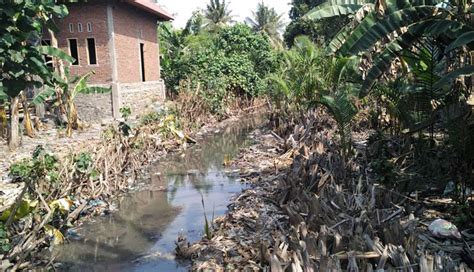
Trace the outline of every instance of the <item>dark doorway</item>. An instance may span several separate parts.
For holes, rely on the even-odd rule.
[[[144,51],[144,44],[142,43],[140,43],[140,55],[141,67],[141,71],[142,81],[144,82],[146,81],[145,74],[145,68]]]
[[[69,43],[69,47],[70,55],[71,56],[74,58],[74,63],[73,61],[72,65],[79,65],[79,59],[78,44],[77,39],[68,39]]]
[[[95,39],[93,38],[87,38],[87,46],[89,62],[90,65],[96,65],[97,63],[97,56],[96,52]]]

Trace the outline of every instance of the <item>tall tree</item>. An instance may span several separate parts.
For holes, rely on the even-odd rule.
[[[35,86],[40,87],[41,85],[51,83],[53,76],[52,71],[48,68],[43,60],[43,54],[54,51],[53,49],[40,46],[38,44],[41,38],[42,28],[45,27],[49,29],[54,28],[53,17],[62,17],[67,15],[67,8],[63,5],[57,5],[52,1],[43,0],[41,1],[0,1],[0,29],[4,30],[0,33],[0,72],[2,75],[2,81],[0,85],[0,90],[8,95],[10,103],[10,112],[8,130],[8,140],[10,149],[15,149],[19,144],[18,106],[19,102],[18,97],[21,91],[30,86]]]
[[[252,17],[247,17],[246,21],[255,31],[265,33],[268,35],[273,45],[277,47],[281,47],[282,43],[280,32],[283,28],[285,24],[282,20],[282,14],[278,14],[275,9],[265,5],[263,1],[257,5],[257,10],[252,12]]]
[[[207,27],[211,30],[216,30],[224,26],[232,21],[232,14],[231,16],[232,11],[229,10],[229,6],[226,0],[210,0],[210,2],[207,6],[204,12],[204,15],[207,21]]]

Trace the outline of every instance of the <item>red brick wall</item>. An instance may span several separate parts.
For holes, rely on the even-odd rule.
[[[160,79],[159,62],[159,51],[157,39],[157,18],[142,11],[132,6],[122,3],[117,3],[114,7],[113,13],[114,17],[115,44],[117,59],[118,78],[121,83],[141,82],[140,42],[144,44],[145,76],[146,81],[155,81]]]
[[[113,7],[113,16],[115,36],[115,48],[118,82],[125,83],[141,82],[140,42],[144,44],[145,76],[146,81],[155,81],[160,79],[159,49],[157,39],[157,18],[137,8],[127,4],[113,1],[96,1],[92,0],[88,3],[74,4],[68,4],[69,15],[63,19],[56,21],[60,31],[56,34],[58,41],[59,47],[69,54],[68,39],[77,39],[79,55],[79,65],[70,65],[70,71],[72,76],[81,75],[93,70],[97,73],[90,78],[90,83],[104,84],[112,82],[112,64],[110,59],[107,17],[107,2]],[[98,65],[89,65],[86,38],[95,38],[97,59]],[[92,32],[87,32],[87,23],[92,23]],[[69,27],[70,22],[74,27],[74,32],[70,34]],[[78,33],[78,23],[82,24],[83,31]],[[50,38],[45,34],[45,39]]]
[[[56,34],[60,48],[69,53],[68,39],[73,38],[77,39],[79,55],[79,65],[74,65],[70,66],[71,75],[82,75],[94,69],[95,73],[90,79],[89,83],[107,83],[112,81],[111,63],[110,59],[108,41],[107,13],[105,4],[89,3],[87,4],[74,4],[68,5],[69,15],[63,19],[57,21],[60,32]],[[89,65],[86,40],[88,38],[95,38],[97,59],[97,65]],[[92,32],[87,32],[87,23],[92,23]],[[69,27],[70,22],[74,27],[74,32],[70,34]],[[78,32],[78,23],[82,24],[83,32]]]

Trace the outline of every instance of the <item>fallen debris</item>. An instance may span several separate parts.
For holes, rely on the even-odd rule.
[[[327,115],[320,112],[311,112],[301,121],[292,120],[278,130],[278,138],[270,132],[255,131],[254,140],[258,143],[242,151],[231,165],[241,169],[240,177],[253,185],[234,199],[226,216],[215,219],[213,239],[206,239],[189,246],[183,237],[176,246],[179,257],[190,258],[193,262],[193,270],[205,271],[244,270],[285,271],[370,271],[382,269],[412,271],[468,271],[472,267],[473,237],[464,236],[465,241],[436,238],[427,228],[432,219],[424,217],[425,203],[384,188],[374,183],[367,173],[368,165],[364,152],[364,141],[357,141],[357,156],[347,161],[341,157],[336,140],[335,126]],[[449,227],[452,236],[459,237],[453,227]]]

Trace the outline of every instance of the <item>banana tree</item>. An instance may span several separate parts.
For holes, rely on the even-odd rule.
[[[67,8],[63,5],[57,5],[51,1],[42,1],[38,2],[26,1],[19,1],[9,2],[2,1],[0,4],[0,28],[4,30],[0,35],[0,71],[2,74],[2,84],[0,88],[7,95],[10,102],[10,112],[8,130],[8,140],[10,149],[14,149],[18,147],[19,143],[19,119],[18,115],[19,99],[19,94],[28,87],[33,86],[39,87],[45,84],[51,84],[53,74],[44,63],[41,48],[38,44],[41,38],[42,28],[53,29],[54,25],[53,18],[61,18],[67,15]]]
[[[36,97],[38,102],[45,98],[53,94],[57,95],[54,90],[60,89],[61,96],[61,100],[59,103],[64,106],[66,113],[67,122],[66,131],[67,136],[70,137],[72,136],[72,130],[75,129],[81,128],[81,123],[78,116],[77,109],[75,105],[74,101],[78,94],[85,93],[103,93],[110,92],[110,88],[106,88],[93,86],[88,86],[87,82],[89,79],[96,72],[91,71],[81,76],[72,77],[69,73],[69,69],[65,68],[64,73],[65,81],[61,78],[57,77],[56,85],[54,89],[49,89],[42,94]]]
[[[352,23],[346,26],[328,45],[328,53],[351,56],[368,52],[373,52],[376,46],[381,53],[374,53],[374,64],[367,74],[366,80],[361,90],[361,95],[365,96],[372,87],[375,81],[386,72],[395,59],[399,58],[403,50],[410,47],[416,42],[425,37],[439,37],[443,40],[453,42],[447,48],[445,54],[463,46],[467,46],[469,50],[473,49],[473,27],[467,20],[465,14],[472,14],[472,5],[464,1],[457,1],[429,0],[405,1],[388,0],[383,1],[345,0],[330,0],[309,12],[306,16],[312,19],[319,19],[337,16],[348,16],[354,19]],[[456,72],[448,78],[441,77],[438,85],[452,83],[453,75],[470,75],[474,73],[474,69],[461,67],[463,72]]]

